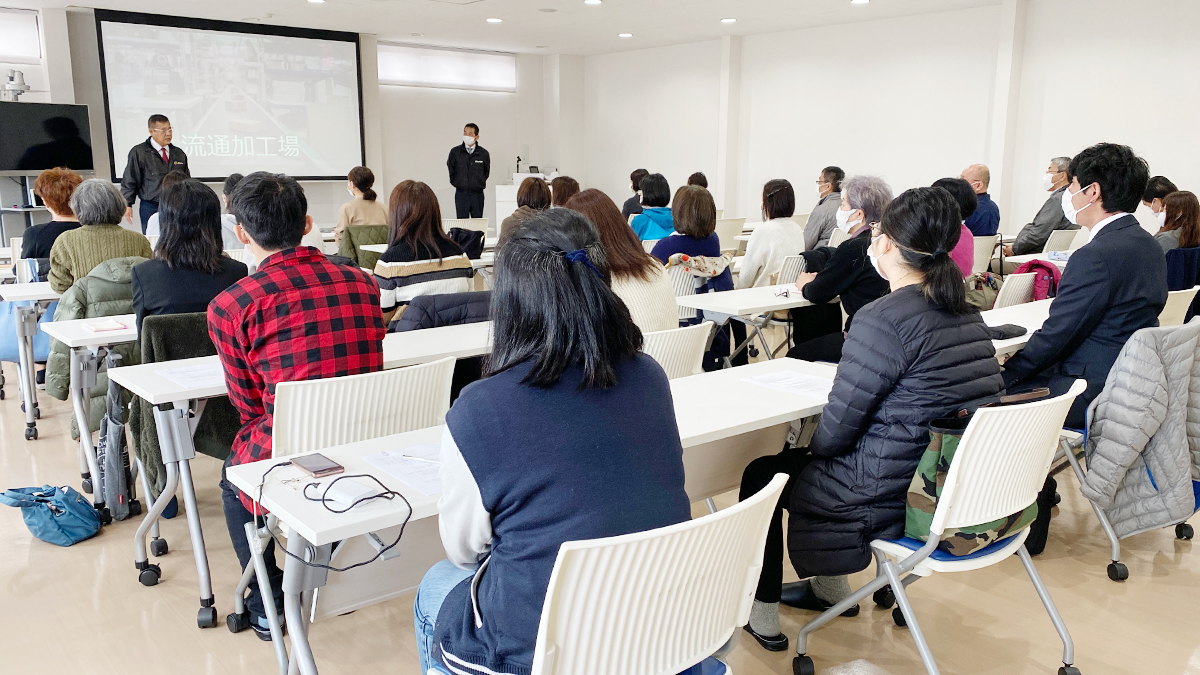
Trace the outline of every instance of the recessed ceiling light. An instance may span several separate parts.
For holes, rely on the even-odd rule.
[[[598,5],[602,4],[602,0],[584,0],[584,4],[589,5]]]
[[[547,49],[550,47],[546,45],[539,45],[534,48],[541,49]]]
[[[409,33],[408,36],[411,37],[422,37],[425,35],[421,33],[417,33],[413,32],[415,33]]]
[[[723,18],[725,19],[721,19],[721,23],[728,24],[736,23],[737,19],[735,18]]]
[[[851,0],[851,4],[867,4],[871,1],[869,0]]]
[[[316,4],[321,4],[325,3],[326,0],[308,0],[309,3]]]
[[[499,18],[489,18],[485,20],[489,23],[497,24],[503,22],[503,20]]]
[[[544,8],[539,10],[540,12],[547,13],[553,13],[557,12],[557,10],[553,8]]]
[[[622,33],[618,35],[618,37],[623,38],[631,38],[634,36],[630,33]]]

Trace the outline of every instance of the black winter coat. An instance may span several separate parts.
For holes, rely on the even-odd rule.
[[[799,577],[848,574],[863,570],[871,563],[870,542],[876,538],[903,537],[906,495],[920,457],[929,444],[928,422],[958,411],[967,402],[1000,394],[1004,385],[988,330],[978,312],[955,316],[936,307],[917,286],[909,285],[861,308],[849,330],[829,401],[810,447],[814,460],[797,475],[789,500],[788,549]]]

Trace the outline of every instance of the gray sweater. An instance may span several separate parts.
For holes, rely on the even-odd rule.
[[[810,215],[804,230],[805,250],[810,251],[816,248],[827,246],[833,231],[837,228],[836,211],[840,208],[841,198],[840,192],[833,192],[821,199]]]
[[[1023,227],[1012,245],[1014,255],[1023,255],[1041,253],[1047,242],[1051,233],[1057,230],[1079,230],[1079,225],[1074,225],[1065,217],[1062,207],[1062,195],[1066,187],[1053,192],[1041,208],[1032,222]]]

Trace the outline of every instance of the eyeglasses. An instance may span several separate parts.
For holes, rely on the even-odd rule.
[[[775,297],[781,297],[786,299],[790,299],[791,291],[787,289],[783,289],[775,293]]]
[[[166,127],[164,128],[159,128],[151,129],[151,132],[169,132],[173,131],[172,127]]]
[[[822,185],[829,185],[832,183],[829,181],[818,180],[814,182],[819,186]]]

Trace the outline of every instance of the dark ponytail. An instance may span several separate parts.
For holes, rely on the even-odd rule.
[[[372,171],[368,167],[359,166],[351,170],[348,175],[348,179],[363,195],[364,201],[374,202],[377,198],[377,194],[372,188],[375,178]]]
[[[899,248],[904,264],[923,275],[921,289],[930,300],[949,313],[959,315],[975,311],[966,301],[964,280],[961,270],[949,255],[959,242],[962,222],[960,206],[950,192],[940,187],[910,189],[895,198],[884,211],[880,228]]]

